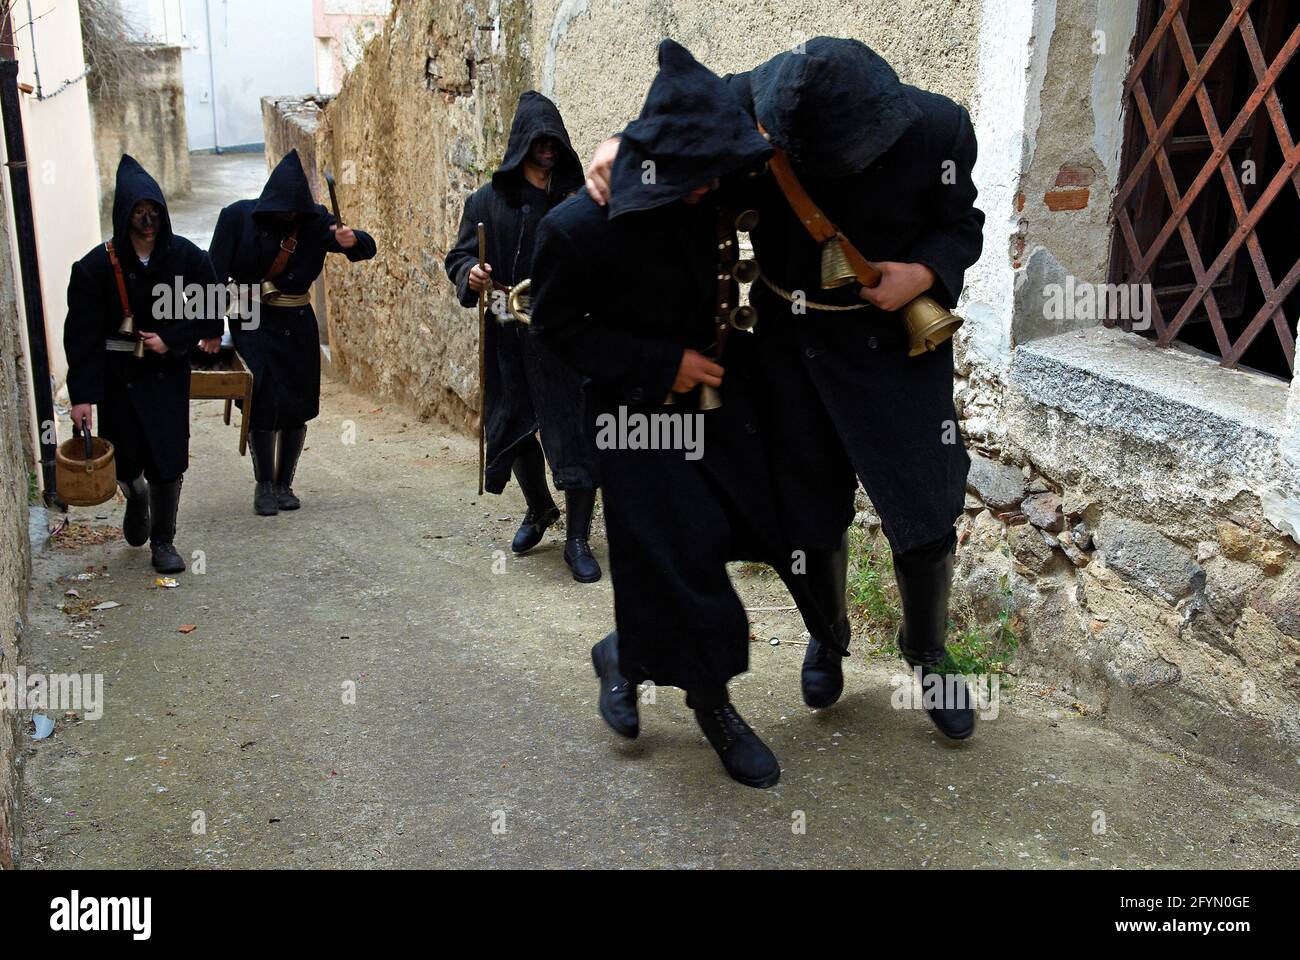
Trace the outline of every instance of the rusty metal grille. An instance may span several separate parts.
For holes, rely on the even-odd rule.
[[[1300,45],[1300,0],[1145,0],[1139,12],[1136,56],[1125,82],[1126,130],[1120,185],[1113,204],[1112,282],[1152,285],[1150,334],[1163,347],[1177,339],[1218,357],[1224,367],[1248,366],[1281,376],[1295,375],[1295,318],[1300,309],[1300,147],[1292,137],[1300,70],[1287,71]]]

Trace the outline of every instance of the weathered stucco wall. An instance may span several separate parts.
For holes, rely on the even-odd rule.
[[[635,3],[617,0],[542,0],[534,4],[532,44],[536,87],[558,102],[579,153],[587,157],[596,144],[637,116],[655,69],[657,42],[667,35],[687,46],[700,61],[719,74],[742,71],[819,34],[861,39],[887,59],[905,82],[937,91],[970,106],[974,92],[980,3],[973,0],[937,4],[923,0],[875,0],[848,4],[834,0],[806,0],[778,5],[767,0],[735,0],[726,4],[710,0],[655,0]]]
[[[99,178],[101,219],[111,217],[116,168],[123,152],[132,155],[156,178],[168,199],[184,196],[191,191],[191,172],[185,111],[181,47],[134,44],[129,48],[136,59],[138,79],[130,96],[107,95],[92,85],[90,102],[94,127],[95,151]]]
[[[30,386],[22,357],[8,234],[0,230],[0,674],[15,675],[18,662],[17,640],[25,616],[30,557],[27,523],[27,497],[29,478],[22,437],[27,433],[26,415]],[[18,798],[16,764],[19,739],[18,718],[0,705],[0,869],[11,869],[14,864],[15,803]],[[0,197],[0,218],[8,219],[4,201]]]
[[[475,317],[456,303],[440,264],[454,238],[465,197],[499,162],[517,94],[540,88],[559,103],[580,156],[636,116],[653,73],[657,40],[673,35],[718,73],[747,69],[779,51],[821,33],[859,36],[891,60],[905,80],[941,91],[969,105],[974,94],[979,4],[966,1],[940,7],[916,0],[900,4],[878,0],[852,8],[826,0],[779,7],[755,0],[726,5],[680,0],[640,3],[495,0],[460,5],[444,0],[397,0],[383,30],[327,109],[315,134],[319,165],[335,169],[346,219],[375,231],[380,253],[374,263],[327,271],[331,355],[335,369],[350,381],[426,414],[469,427],[477,413]],[[300,102],[281,101],[267,113],[268,152],[304,142],[301,125],[286,139],[282,118],[300,109]]]

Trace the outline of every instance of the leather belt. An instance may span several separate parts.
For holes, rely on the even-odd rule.
[[[290,294],[280,291],[270,280],[261,282],[258,301],[270,306],[281,307],[301,307],[310,305],[311,301],[310,291],[299,294]]]

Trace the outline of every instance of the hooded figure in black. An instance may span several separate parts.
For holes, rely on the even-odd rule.
[[[726,201],[733,180],[759,168],[772,151],[721,81],[672,40],[659,47],[659,69],[639,118],[627,127],[613,173],[613,201],[606,210],[584,193],[562,204],[542,222],[538,241],[533,329],[561,357],[588,376],[588,427],[595,432],[614,585],[616,630],[594,647],[592,658],[601,681],[600,709],[607,722],[626,737],[638,734],[634,685],[644,680],[686,688],[689,703],[731,777],[750,786],[771,786],[780,775],[778,762],[729,703],[726,682],[748,668],[749,629],[746,612],[726,573],[729,559],[760,560],[789,571],[790,551],[772,518],[774,507],[747,367],[750,336],[732,333],[719,363],[712,363],[718,307],[719,218],[729,228],[734,216]],[[696,444],[652,444],[633,435],[638,426],[654,426],[679,425],[682,440],[694,428]],[[720,387],[721,407],[702,412],[697,384]]]
[[[153,566],[160,572],[181,572],[186,566],[173,544],[182,478],[188,464],[190,363],[188,353],[203,338],[221,335],[222,318],[204,312],[217,281],[206,253],[185,238],[174,235],[163,191],[134,158],[124,154],[117,169],[110,244],[98,246],[72,266],[64,338],[73,423],[91,428],[91,405],[98,406],[99,434],[114,444],[116,474],[126,501],[124,536],[133,547],[150,540]],[[143,359],[134,355],[138,339],[118,333],[125,319],[113,259],[119,266],[135,328],[145,347]],[[180,291],[197,284],[206,294],[185,304]]]
[[[967,111],[948,98],[901,83],[888,63],[857,40],[818,37],[749,71],[723,78],[747,114],[788,157],[799,181],[822,211],[885,276],[879,286],[821,289],[821,249],[797,218],[772,176],[758,177],[746,199],[760,214],[751,238],[763,277],[749,291],[759,317],[753,338],[780,515],[795,546],[807,554],[806,580],[818,603],[813,611],[800,604],[812,637],[802,669],[803,695],[809,706],[828,707],[843,690],[842,656],[851,636],[845,601],[848,554],[847,535],[859,479],[880,516],[891,547],[904,611],[898,644],[906,659],[925,674],[944,659],[948,601],[955,547],[954,522],[962,511],[969,460],[955,427],[952,342],[910,358],[905,325],[895,310],[922,293],[950,309],[958,302],[965,270],[980,257],[984,216],[974,205],[975,134]],[[961,739],[973,732],[974,711],[947,709],[947,704],[929,713],[944,734]],[[815,626],[818,619],[834,625],[829,635]]]
[[[850,641],[844,605],[848,527],[853,521],[856,480],[860,480],[878,513],[891,546],[904,616],[897,643],[906,660],[926,676],[944,660],[956,519],[962,512],[969,459],[955,425],[952,340],[933,351],[909,358],[907,331],[897,308],[923,293],[951,310],[957,304],[965,270],[980,257],[984,216],[974,205],[975,134],[968,112],[948,98],[901,83],[887,62],[857,40],[817,37],[800,52],[785,52],[748,73],[727,78],[732,89],[777,147],[784,149],[799,180],[825,214],[885,276],[876,288],[820,289],[821,249],[801,225],[772,177],[762,178],[755,198],[761,221],[751,237],[764,278],[750,292],[760,318],[755,339],[766,384],[764,421],[775,450],[782,451],[775,483],[795,544],[808,552],[808,576],[837,632],[829,638],[813,630],[802,674],[805,700],[814,707],[830,706],[843,690],[840,648]],[[974,711],[945,703],[929,713],[946,736],[963,739],[974,730]],[[807,313],[795,308],[788,294],[804,291]]]
[[[444,263],[462,306],[476,306],[480,290],[487,290],[492,321],[486,329],[485,425],[486,443],[485,489],[499,495],[513,470],[527,503],[527,512],[511,546],[515,553],[527,552],[540,542],[546,528],[560,518],[544,474],[549,459],[556,486],[565,493],[567,516],[564,558],[578,582],[595,582],[602,572],[587,543],[595,497],[593,451],[581,425],[581,378],[540,344],[505,306],[509,289],[532,275],[534,244],[540,219],[583,184],[582,168],[555,104],[537,92],[525,91],[518,101],[504,160],[490,180],[467,198],[456,243]],[[485,271],[478,268],[477,223],[485,223]]]
[[[255,377],[249,437],[255,481],[254,509],[261,516],[301,507],[291,485],[306,436],[306,423],[318,415],[320,390],[320,349],[318,324],[310,300],[311,287],[323,269],[326,253],[344,254],[351,263],[374,258],[377,245],[367,233],[341,225],[325,207],[316,203],[296,149],[279,161],[258,200],[241,200],[221,210],[209,251],[217,276],[260,289],[253,315],[230,319],[233,342]],[[215,351],[216,343],[204,345]]]

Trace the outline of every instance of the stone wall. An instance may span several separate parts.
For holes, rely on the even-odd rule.
[[[331,264],[327,274],[331,356],[336,371],[347,380],[416,411],[470,429],[477,418],[477,332],[475,315],[457,304],[441,264],[455,237],[465,197],[500,163],[517,96],[532,84],[528,44],[529,4],[520,0],[462,5],[441,0],[401,0],[326,112],[318,136],[318,165],[335,170],[344,217],[352,225],[373,231],[378,247],[378,258],[362,265]]]
[[[0,231],[0,674],[15,675],[18,662],[17,640],[25,618],[30,559],[27,500],[29,485],[28,460],[22,439],[27,435],[30,386],[22,354],[8,231]],[[0,869],[12,869],[16,860],[15,834],[17,827],[15,807],[18,797],[16,764],[19,744],[18,717],[6,710],[0,701]],[[0,197],[0,223],[8,220],[4,201]]]
[[[1010,0],[988,0],[981,36],[981,86],[991,91],[976,121],[983,163],[977,173],[987,214],[984,258],[970,273],[961,311],[969,321],[958,337],[957,406],[974,462],[960,537],[957,601],[989,620],[998,614],[1007,584],[1021,642],[1015,668],[1063,691],[1081,707],[1184,750],[1263,770],[1290,784],[1300,783],[1300,545],[1298,538],[1300,459],[1294,444],[1300,393],[1294,385],[1247,371],[1222,369],[1210,359],[1102,326],[1098,319],[1057,319],[1044,308],[1050,285],[1106,283],[1111,233],[1108,216],[1118,177],[1122,129],[1121,88],[1134,30],[1134,8],[1083,0],[1035,4],[1033,17],[1014,18]],[[1023,86],[993,95],[996,73],[1023,78]]]
[[[182,75],[182,48],[175,46],[132,44],[131,49],[137,58],[138,81],[130,97],[108,96],[91,85],[91,95],[96,161],[99,175],[101,218],[107,221],[111,216],[116,168],[123,152],[133,156],[157,179],[168,199],[184,196],[191,191],[191,172]]]

